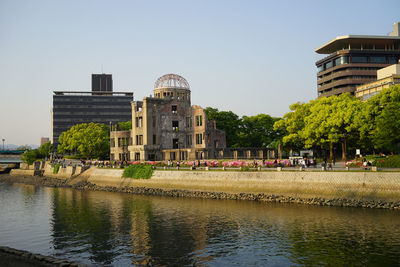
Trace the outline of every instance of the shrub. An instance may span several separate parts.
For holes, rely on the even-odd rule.
[[[240,170],[243,171],[250,171],[250,168],[246,166],[243,167],[242,166]]]
[[[150,165],[146,165],[138,164],[136,165],[131,165],[124,169],[124,171],[122,177],[125,178],[143,179],[147,179],[151,178],[153,171],[153,167]]]
[[[62,165],[60,164],[55,164],[54,166],[53,173],[56,174],[58,173],[59,169]]]
[[[395,168],[400,168],[400,155],[392,155],[387,157],[383,159],[377,159],[376,164],[377,167]]]

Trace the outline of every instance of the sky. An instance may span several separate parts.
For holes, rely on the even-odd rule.
[[[240,116],[250,116],[262,113],[279,118],[289,111],[289,105],[298,101],[306,102],[317,97],[315,61],[323,57],[315,53],[316,48],[338,36],[350,34],[385,35],[392,31],[393,23],[400,20],[400,0],[378,1],[341,1],[267,1],[246,0],[212,1],[108,1],[0,0],[0,139],[5,139],[6,144],[39,144],[40,137],[51,137],[52,91],[91,91],[91,73],[112,73],[114,91],[132,91],[137,101],[151,94],[157,78],[168,73],[176,73],[186,78],[190,85],[192,94],[192,104],[232,111]]]

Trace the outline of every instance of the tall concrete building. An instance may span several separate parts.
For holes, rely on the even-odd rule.
[[[52,123],[52,137],[54,146],[58,146],[58,140],[61,133],[68,130],[73,126],[77,124],[94,122],[95,123],[103,123],[108,125],[111,123],[125,122],[131,120],[131,106],[130,102],[133,101],[133,92],[112,92],[112,78],[110,74],[102,74],[99,76],[92,76],[92,80],[97,84],[92,84],[92,88],[96,91],[53,91]],[[102,83],[106,84],[103,88]]]
[[[154,97],[146,97],[141,101],[136,101],[131,103],[132,113],[132,131],[112,131],[110,136],[111,153],[110,160],[135,160],[139,161],[148,160],[177,160],[196,159],[217,158],[216,153],[223,153],[223,149],[226,148],[226,136],[224,131],[217,130],[213,121],[209,121],[203,109],[199,106],[191,105],[191,92],[188,82],[181,76],[174,74],[167,74],[157,79],[154,89]]]
[[[318,70],[317,77],[317,87],[318,97],[336,95],[348,92],[354,95],[357,86],[377,80],[377,70],[398,62],[400,58],[400,23],[394,23],[393,30],[388,36],[360,35],[350,35],[340,36],[319,47],[315,51],[319,54],[327,54],[328,56],[315,62]]]

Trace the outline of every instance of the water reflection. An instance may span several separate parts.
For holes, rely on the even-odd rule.
[[[389,265],[400,262],[399,258],[400,250],[399,213],[391,211],[311,207],[306,206],[266,204],[236,201],[218,201],[194,199],[178,199],[158,197],[135,196],[100,192],[85,192],[63,189],[54,189],[53,234],[55,248],[60,255],[67,253],[72,256],[78,254],[92,263],[107,264],[199,265],[228,264],[292,264],[311,265],[315,264],[340,265],[366,265],[380,263]]]
[[[392,266],[400,264],[400,212],[396,211],[304,206],[247,202],[137,196],[127,194],[77,191],[69,189],[55,189],[17,185],[7,186],[0,184],[1,211],[4,216],[0,216],[0,245],[9,245],[18,248],[74,260],[87,264],[100,265],[227,265],[380,265]]]

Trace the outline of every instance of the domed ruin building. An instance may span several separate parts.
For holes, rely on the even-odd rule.
[[[132,110],[132,130],[128,131],[117,131],[116,126],[112,127],[110,138],[111,151],[110,160],[129,161],[189,160],[200,159],[217,158],[223,155],[223,151],[226,146],[226,136],[224,131],[216,129],[214,122],[208,120],[204,111],[200,106],[191,105],[191,93],[189,83],[182,77],[176,74],[166,74],[156,80],[153,92],[154,97],[144,97],[142,101],[135,101],[131,102]]]

